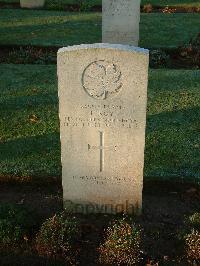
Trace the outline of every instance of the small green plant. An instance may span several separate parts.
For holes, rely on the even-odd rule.
[[[198,230],[200,231],[200,213],[196,212],[198,213],[194,213],[193,215],[189,216],[188,221],[189,224],[193,229]]]
[[[185,239],[188,234],[191,234],[189,233],[193,230],[197,230],[200,231],[200,213],[198,212],[195,213],[189,216],[184,219],[184,224],[181,228],[180,233],[180,237],[181,239]]]
[[[21,206],[8,204],[3,204],[5,205],[0,205],[0,247],[2,248],[13,247],[29,239],[29,235],[31,230],[34,225],[34,220],[31,214],[25,209]]]
[[[190,64],[195,66],[197,69],[200,68],[200,32],[196,37],[191,39],[189,43],[185,44],[183,47],[179,47],[179,53],[182,59],[188,62],[190,62]]]
[[[141,258],[140,256],[141,250],[141,230],[133,223],[128,222],[124,219],[120,219],[122,220],[115,221],[111,226],[107,228],[104,242],[99,248],[99,254],[100,252],[99,261],[101,264],[112,265],[138,265]]]
[[[74,247],[77,239],[79,238],[80,234],[78,223],[74,217],[68,215],[68,214],[64,212],[47,220],[43,223],[39,232],[36,239],[36,248],[39,254],[40,255],[50,257],[58,258],[62,258],[66,260],[69,264],[75,261],[75,251]]]
[[[56,63],[56,53],[52,51],[46,51],[43,49],[28,46],[26,47],[21,47],[18,49],[14,49],[9,53],[8,60],[7,58],[8,63],[23,64],[52,64]]]
[[[9,53],[9,60],[17,63],[22,63],[27,64],[32,62],[31,59],[30,53],[31,49],[32,48],[25,49],[22,47],[20,47],[19,50],[12,49],[14,50]]]
[[[168,64],[170,56],[166,54],[166,52],[159,49],[155,50],[151,50],[150,53],[150,67],[166,67]]]
[[[88,0],[78,0],[79,7],[79,11],[82,12],[86,12],[91,11],[92,6],[91,3],[88,2]]]

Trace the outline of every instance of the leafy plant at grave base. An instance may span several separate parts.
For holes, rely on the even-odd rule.
[[[155,50],[151,50],[150,53],[150,67],[165,67],[167,66],[169,62],[169,57],[170,59],[169,55],[166,54],[166,52],[159,49]]]
[[[200,213],[196,212],[198,213],[194,213],[193,215],[189,216],[188,221],[188,222],[192,228],[193,228],[200,231]]]
[[[185,239],[185,236],[189,234],[192,230],[196,230],[200,231],[200,213],[198,212],[194,213],[194,214],[190,216],[185,218],[184,224],[181,229],[179,233],[179,238],[181,239]]]
[[[91,3],[87,3],[89,2],[86,0],[78,0],[77,3],[79,6],[80,10],[78,11],[82,12],[86,12],[90,11],[92,7]]]
[[[179,243],[184,245],[185,255],[190,261],[192,263],[195,261],[199,266],[200,262],[200,213],[197,212],[190,216],[185,219],[184,224],[180,231],[178,236],[180,241],[181,242]]]
[[[123,219],[117,220],[110,226],[107,228],[104,241],[101,245],[98,250],[100,255],[99,256],[99,261],[101,264],[112,265],[138,265],[141,259],[141,231],[132,221],[128,222],[124,217]]]
[[[63,10],[65,6],[64,7],[63,1],[45,1],[45,4],[44,9],[48,8],[46,9],[57,10]]]
[[[21,46],[19,50],[15,50],[11,51],[9,55],[9,59],[11,62],[22,63],[26,64],[28,63],[32,63],[31,53],[30,52],[31,48],[29,49],[25,49],[22,47]]]
[[[175,12],[176,10],[176,8],[169,8],[169,6],[166,6],[162,11],[163,13],[167,13],[170,14]]]
[[[151,13],[153,11],[153,7],[152,4],[149,3],[149,4],[144,5],[143,8],[143,12],[146,13]]]
[[[28,241],[31,229],[35,226],[33,217],[26,209],[21,206],[8,204],[4,204],[0,205],[0,249],[4,249],[8,247],[14,247],[19,244]]]
[[[195,261],[196,265],[200,265],[200,231],[196,230],[193,229],[190,234],[187,235],[186,238],[185,242],[186,254],[189,260],[193,263],[194,263]]]
[[[51,64],[56,62],[56,55],[53,55],[53,53],[47,52],[45,52],[41,49],[36,48],[32,47],[20,47],[19,50],[13,49],[14,50],[9,53],[8,61],[11,63],[15,63],[20,64],[18,63],[29,64],[34,64],[32,63],[39,64]]]
[[[46,220],[42,225],[40,230],[36,238],[36,248],[39,254],[39,255],[56,258],[63,258],[67,263],[71,264],[75,263],[75,260],[77,253],[75,250],[75,245],[77,240],[80,236],[79,226],[76,219],[68,214],[64,212],[51,218]]]
[[[190,40],[189,44],[184,45],[186,46],[180,47],[179,48],[179,53],[182,58],[188,61],[191,61],[191,64],[195,65],[198,68],[200,68],[200,32],[196,37],[196,38]]]

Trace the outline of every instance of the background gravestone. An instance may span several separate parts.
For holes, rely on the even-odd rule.
[[[132,213],[140,210],[142,203],[143,170],[144,158],[145,131],[148,69],[148,50],[122,45],[104,44],[72,46],[60,49],[58,53],[59,108],[62,158],[62,176],[64,200],[65,207],[72,208],[74,212],[103,212],[114,213],[123,211]]]
[[[40,8],[44,6],[45,2],[45,0],[20,0],[20,6],[23,8],[31,8],[29,9],[34,8]]]
[[[138,46],[139,36],[140,9],[140,0],[103,0],[102,3],[102,43],[109,43],[128,44]]]

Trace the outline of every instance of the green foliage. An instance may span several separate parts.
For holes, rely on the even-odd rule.
[[[198,212],[196,213],[192,214],[194,215],[189,216],[188,221],[188,223],[193,229],[198,230],[200,231],[200,213]]]
[[[188,234],[189,234],[194,230],[200,231],[200,213],[198,212],[197,212],[193,214],[188,217],[185,218],[184,223],[180,231],[180,237],[181,239],[185,239]]]
[[[36,243],[36,248],[39,254],[39,255],[56,258],[59,257],[63,258],[70,263],[75,260],[75,252],[74,247],[76,243],[76,240],[80,237],[80,233],[78,224],[75,218],[64,212],[51,218],[45,221],[42,225],[40,231],[37,236]]]
[[[5,248],[9,246],[14,246],[21,243],[26,240],[28,240],[28,236],[32,227],[34,226],[34,221],[33,217],[27,210],[20,206],[7,204],[2,205],[1,203],[0,208],[0,244],[1,248]]]
[[[79,3],[81,13],[82,12],[86,12],[90,11],[92,7],[92,3],[89,2],[91,1],[85,0],[78,0],[77,3],[78,5]]]
[[[33,47],[30,46],[26,47],[21,47],[18,49],[13,49],[9,54],[8,59],[7,57],[8,63],[23,64],[52,64],[56,63],[56,57],[55,53],[51,52],[43,52],[42,49],[36,49]]]
[[[179,50],[180,56],[183,60],[187,61],[191,61],[193,65],[195,65],[197,69],[200,68],[200,32],[196,37],[191,39],[187,44],[181,47],[179,47]]]
[[[101,264],[112,265],[138,265],[140,259],[141,253],[140,255],[141,249],[141,231],[133,222],[128,222],[124,219],[114,221],[114,222],[111,226],[107,228],[105,237],[104,242],[99,248],[99,254],[100,252],[99,261]]]
[[[169,59],[169,55],[165,54],[167,53],[161,50],[162,49],[159,49],[155,50],[151,50],[150,53],[150,67],[158,68],[161,67],[166,67],[168,65]]]

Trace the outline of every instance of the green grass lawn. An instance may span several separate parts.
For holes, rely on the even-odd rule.
[[[154,6],[173,6],[190,7],[200,7],[200,1],[198,0],[141,0],[141,3],[142,5],[149,4],[149,3],[153,5]]]
[[[141,5],[149,4],[149,3],[153,5],[154,6],[168,6],[166,5],[173,6],[192,7],[200,7],[200,1],[198,0],[142,0],[141,3]],[[80,3],[80,0],[46,0],[46,7],[62,7],[66,4],[75,4]],[[103,0],[86,0],[84,1],[90,4],[88,5],[101,5],[102,1]],[[1,0],[1,2],[10,3],[19,3],[19,0]]]
[[[61,176],[59,129],[57,87],[56,66],[49,65],[45,66],[37,65],[0,65],[1,94],[0,99],[0,176],[11,175],[22,177],[32,176],[41,178],[50,177]],[[199,176],[199,159],[198,155],[199,145],[199,137],[197,133],[200,129],[199,125],[200,113],[200,92],[199,88],[200,78],[200,71],[184,70],[166,70],[151,70],[149,78],[148,101],[148,118],[146,140],[145,165],[145,175],[146,179],[157,178],[167,178],[171,179],[180,178],[198,180]]]
[[[0,10],[0,45],[30,45],[53,46],[64,46],[83,43],[88,43],[101,42],[101,13],[69,13],[61,11],[42,11],[2,9],[4,10]],[[176,47],[189,41],[191,37],[195,37],[199,30],[199,26],[200,14],[169,14],[154,13],[150,14],[141,14],[140,37],[140,47],[155,48],[163,47],[165,48]]]

